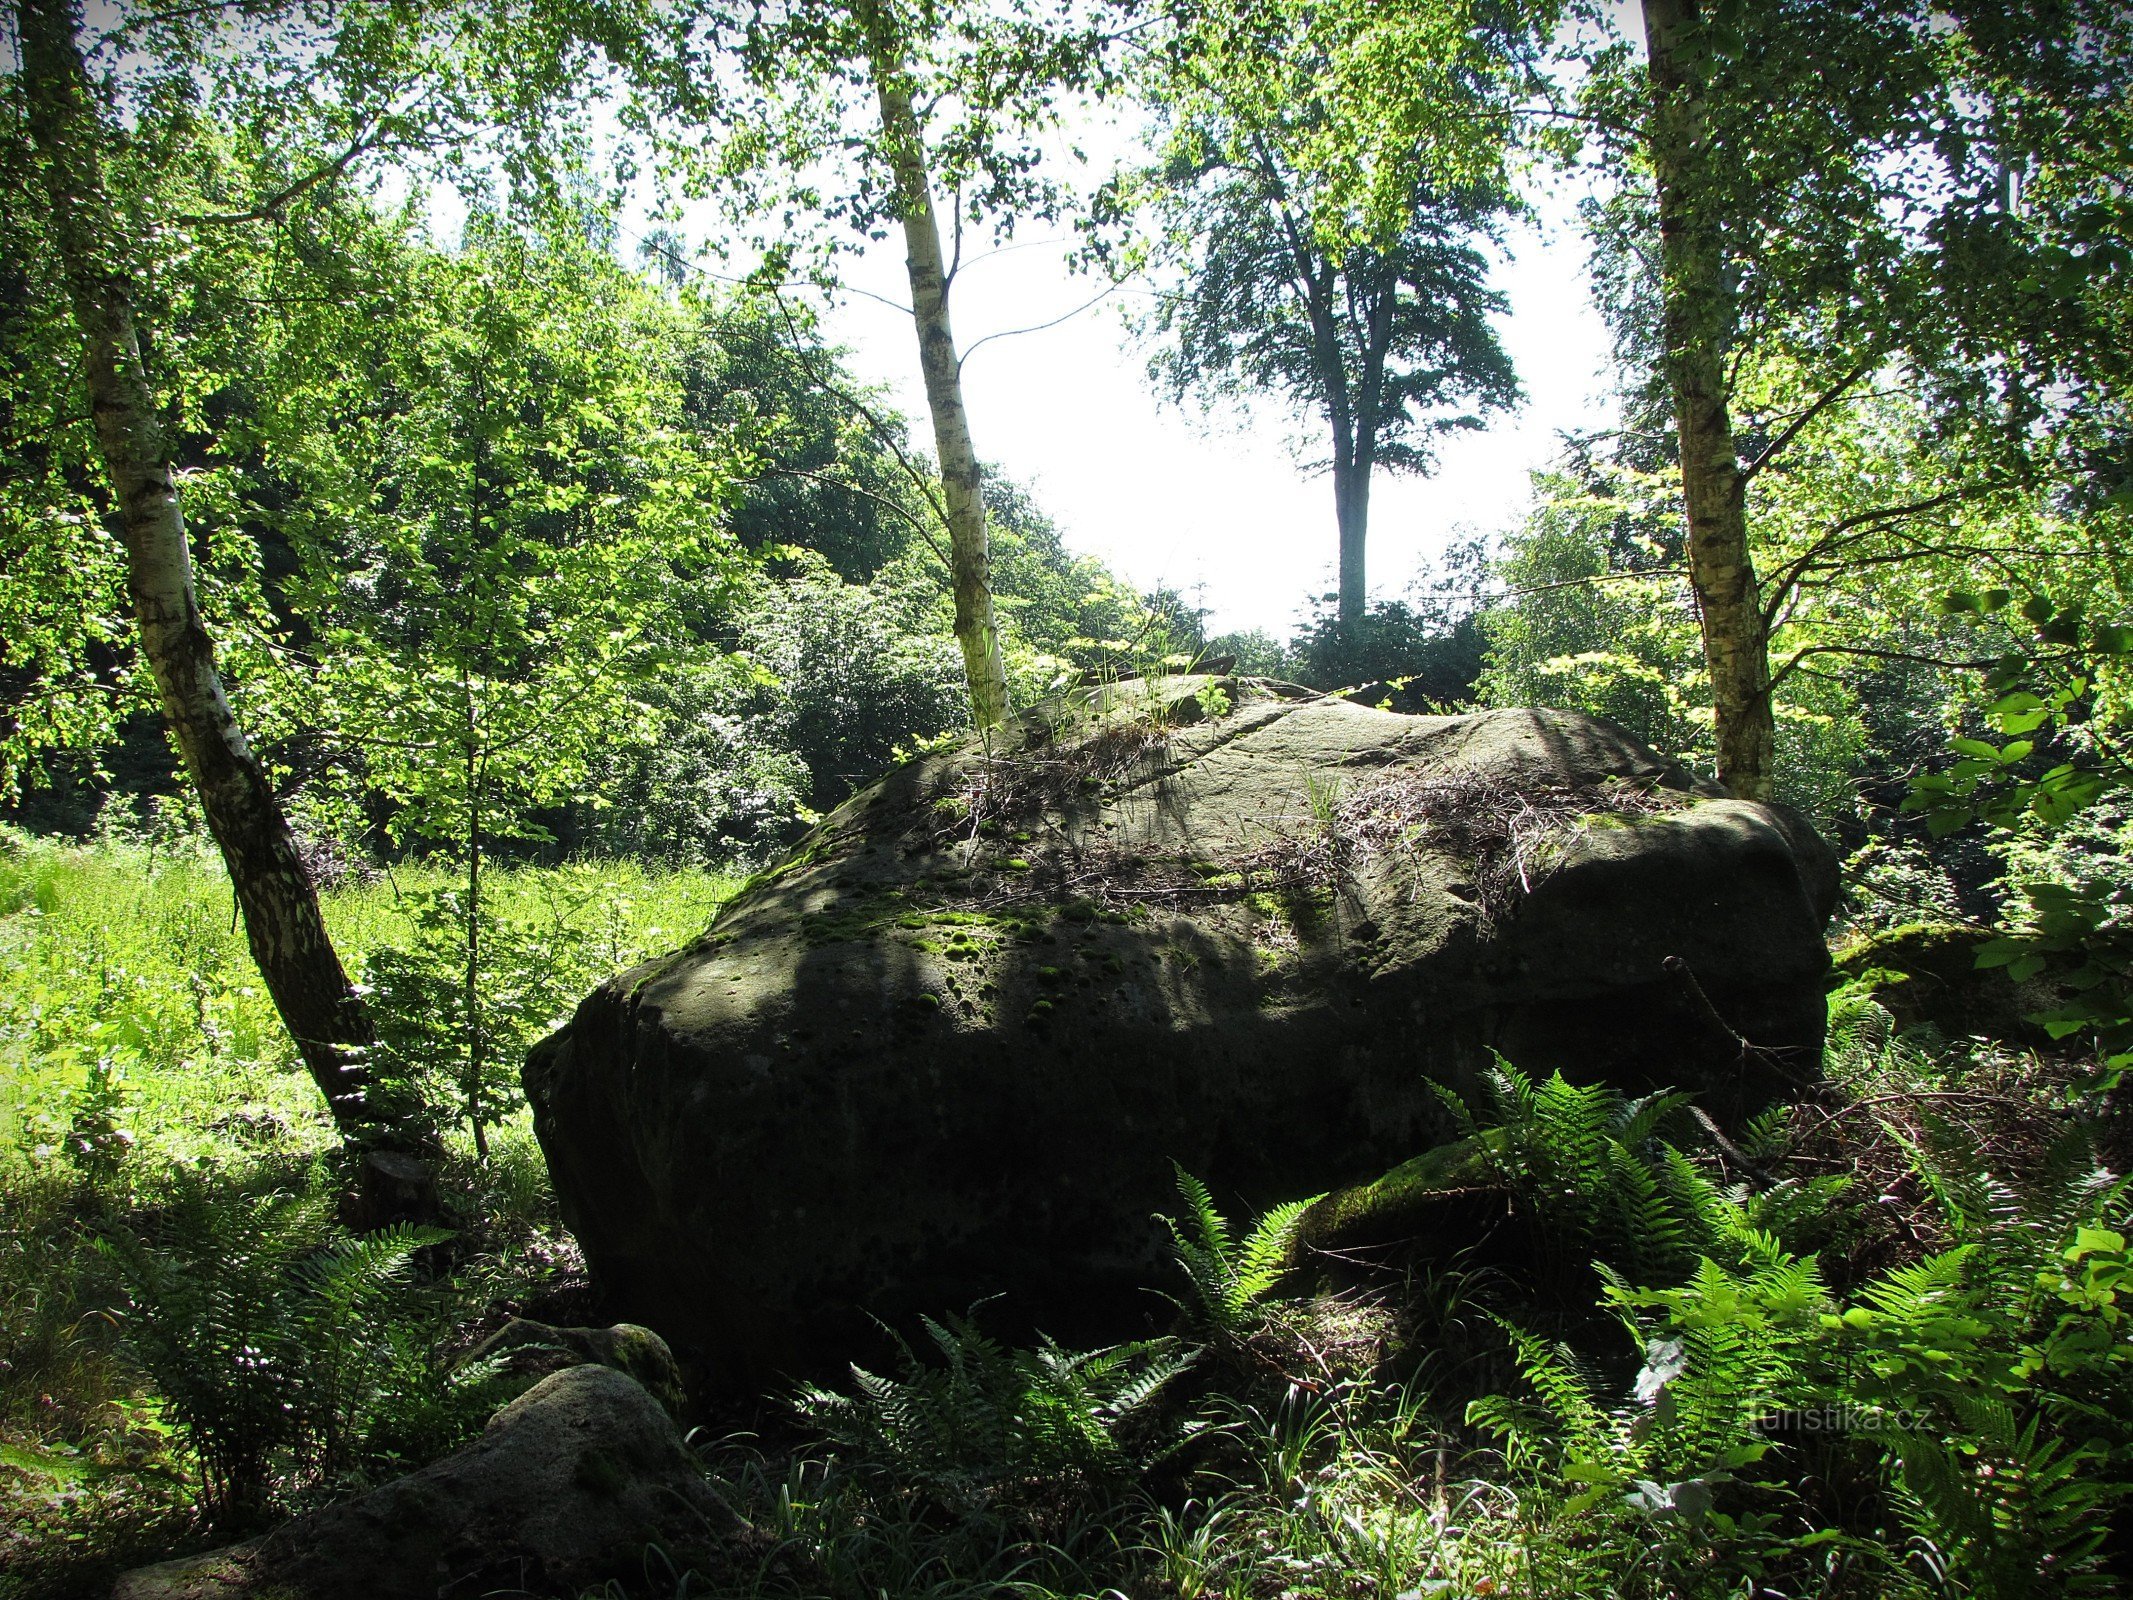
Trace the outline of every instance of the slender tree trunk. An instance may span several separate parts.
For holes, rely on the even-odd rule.
[[[1338,435],[1345,431],[1349,438],[1346,450],[1348,484],[1344,492],[1337,488],[1340,529],[1340,621],[1348,627],[1360,624],[1367,611],[1366,547],[1371,489],[1382,410],[1385,366],[1388,354],[1397,280],[1375,282],[1368,290],[1358,383],[1352,401],[1352,426],[1337,425],[1337,459],[1340,453]],[[1330,358],[1338,364],[1338,350]]]
[[[1307,228],[1287,207],[1278,170],[1268,151],[1259,147],[1260,177],[1276,209],[1289,250],[1293,285],[1311,331],[1313,358],[1323,390],[1323,402],[1333,438],[1332,472],[1338,534],[1337,622],[1342,632],[1352,631],[1363,619],[1368,601],[1365,563],[1370,465],[1367,452],[1358,453],[1359,438],[1333,300],[1336,272],[1311,241]]]
[[[468,687],[469,740],[466,760],[469,803],[469,825],[465,908],[466,956],[463,978],[463,1005],[467,1030],[468,1065],[464,1094],[466,1114],[478,1161],[486,1165],[488,1157],[482,1089],[487,1056],[481,993],[482,957],[482,793],[485,775],[478,757],[471,683]]]
[[[949,283],[930,188],[920,124],[913,105],[901,43],[881,0],[853,0],[853,14],[864,30],[906,246],[907,271],[949,531],[956,633],[964,659],[974,719],[981,729],[1004,722],[1009,709],[1008,690],[992,601],[988,539],[980,468],[970,434],[949,310]]]
[[[1369,463],[1361,458],[1353,445],[1337,439],[1334,479],[1339,541],[1337,620],[1344,629],[1359,626],[1367,610],[1366,547],[1371,473]]]
[[[1358,431],[1330,295],[1330,270],[1323,278],[1305,273],[1299,275],[1306,288],[1306,305],[1333,438],[1332,472],[1338,533],[1337,621],[1345,631],[1361,623],[1366,607],[1365,541],[1368,516],[1369,466],[1358,454]]]
[[[56,245],[85,347],[85,367],[96,432],[121,525],[131,597],[161,707],[228,869],[245,924],[250,950],[275,1004],[349,1146],[374,1149],[426,1149],[418,1131],[399,1126],[375,1099],[368,1057],[375,1035],[365,1003],[349,982],[323,921],[317,893],[276,796],[227,705],[210,637],[198,611],[187,538],[167,442],[143,366],[131,292],[101,166],[101,131],[78,45],[72,0],[18,0],[16,11],[32,139],[42,164]]]
[[[1674,400],[1687,521],[1691,580],[1697,598],[1714,704],[1720,778],[1735,797],[1764,800],[1774,793],[1775,737],[1765,625],[1747,533],[1745,487],[1731,430],[1727,373],[1735,306],[1726,278],[1721,235],[1710,205],[1711,163],[1724,158],[1708,145],[1700,68],[1689,59],[1690,38],[1700,23],[1699,0],[1642,0],[1653,98],[1648,138],[1657,192],[1661,241],[1665,371]]]

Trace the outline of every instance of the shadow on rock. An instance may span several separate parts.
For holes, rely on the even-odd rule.
[[[1413,717],[1252,680],[1200,676],[1111,685],[1037,707],[1012,728],[914,761],[846,802],[692,946],[609,981],[528,1062],[526,1085],[566,1219],[618,1311],[659,1330],[712,1386],[746,1390],[878,1353],[880,1326],[998,1296],[987,1323],[1097,1342],[1139,1333],[1161,1306],[1140,1287],[1159,1280],[1175,1162],[1208,1180],[1224,1204],[1252,1208],[1373,1178],[1445,1137],[1436,1084],[1468,1090],[1499,1049],[1529,1071],[1693,1087],[1722,1121],[1810,1079],[1819,1059],[1836,863],[1814,831],[1785,808],[1731,801],[1609,723],[1556,711]]]

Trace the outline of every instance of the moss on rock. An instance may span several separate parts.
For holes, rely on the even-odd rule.
[[[1982,1037],[2026,1047],[2048,1046],[2052,1037],[2029,1017],[2063,1003],[2065,996],[2046,978],[2017,982],[2002,968],[1978,968],[1977,953],[1992,935],[1986,930],[1954,923],[1919,921],[1850,943],[1835,953],[1835,969],[1840,980],[1866,985],[1902,1028],[1929,1026],[1945,1037]]]
[[[1334,1191],[1312,1204],[1300,1221],[1297,1238],[1300,1251],[1340,1251],[1415,1240],[1443,1226],[1451,1210],[1471,1211],[1477,1197],[1500,1197],[1506,1190],[1501,1176],[1500,1129],[1431,1148],[1373,1180]]]
[[[1737,1040],[1678,1002],[1666,959],[1683,957],[1731,1031],[1810,1060],[1820,1041],[1833,858],[1788,812],[1710,795],[1618,728],[1557,711],[1407,717],[1252,681],[1186,678],[1090,690],[900,767],[824,819],[798,856],[728,905],[708,940],[606,986],[528,1061],[526,1083],[565,1217],[618,1308],[666,1334],[722,1383],[838,1370],[891,1323],[1001,1295],[999,1315],[1073,1341],[1131,1336],[1161,1263],[1174,1160],[1249,1208],[1323,1191],[1386,1167],[1443,1136],[1435,1081],[1467,1088],[1496,1050],[1538,1073],[1560,1065],[1630,1083],[1709,1084],[1720,1115],[1773,1089],[1741,1075]],[[1502,874],[1500,915],[1478,907],[1476,850],[1516,849],[1520,794],[1572,820],[1602,802],[1670,809],[1669,827],[1551,830],[1548,871]]]

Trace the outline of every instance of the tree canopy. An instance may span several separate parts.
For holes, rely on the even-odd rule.
[[[1306,469],[1331,473],[1339,532],[1339,616],[1347,626],[1360,622],[1367,597],[1365,548],[1371,479],[1376,470],[1426,474],[1434,463],[1433,440],[1445,431],[1478,428],[1518,398],[1517,380],[1491,322],[1507,305],[1488,285],[1489,262],[1477,245],[1496,238],[1513,201],[1507,192],[1477,183],[1435,191],[1420,181],[1394,216],[1356,237],[1328,236],[1327,198],[1297,160],[1327,120],[1308,98],[1231,96],[1196,84],[1190,64],[1176,71],[1161,106],[1163,163],[1140,179],[1156,236],[1128,259],[1157,261],[1169,269],[1141,326],[1155,344],[1150,374],[1175,400],[1194,395],[1249,408],[1275,395],[1311,420],[1299,433],[1298,453]]]

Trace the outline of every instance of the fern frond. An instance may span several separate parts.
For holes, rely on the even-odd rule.
[[[351,1306],[405,1274],[417,1251],[446,1242],[454,1235],[448,1230],[399,1222],[371,1233],[333,1242],[294,1266],[291,1274],[303,1289],[321,1300]]]
[[[1971,1265],[1981,1249],[1976,1243],[1966,1243],[1891,1271],[1862,1287],[1858,1297],[1872,1308],[1894,1319],[1913,1320],[1937,1311],[1961,1294]]]
[[[1306,1211],[1324,1195],[1319,1195],[1273,1207],[1257,1219],[1238,1253],[1235,1276],[1241,1311],[1271,1291],[1286,1270],[1296,1233]]]
[[[1174,1258],[1187,1277],[1192,1296],[1180,1305],[1218,1339],[1227,1340],[1240,1336],[1256,1313],[1257,1305],[1276,1288],[1285,1270],[1298,1226],[1306,1210],[1322,1196],[1280,1205],[1259,1216],[1240,1243],[1202,1181],[1178,1167],[1177,1186],[1187,1205],[1190,1230],[1171,1217],[1161,1217],[1172,1238]]]
[[[1460,1138],[1474,1138],[1479,1131],[1475,1114],[1467,1100],[1448,1085],[1432,1079],[1427,1083],[1451,1119]]]
[[[1143,1362],[1140,1371],[1113,1391],[1105,1403],[1106,1415],[1121,1422],[1135,1417],[1150,1405],[1161,1390],[1196,1364],[1200,1353],[1187,1349],[1161,1350],[1157,1341],[1136,1348]]]
[[[1195,1247],[1224,1268],[1228,1266],[1232,1244],[1229,1226],[1214,1203],[1211,1193],[1202,1181],[1179,1165],[1174,1164],[1176,1187],[1187,1203]]]
[[[1641,1152],[1645,1145],[1655,1140],[1667,1123],[1692,1102],[1694,1096],[1682,1091],[1655,1091],[1621,1106],[1615,1117],[1614,1137],[1629,1148]]]
[[[1849,1175],[1837,1174],[1816,1177],[1803,1182],[1794,1178],[1783,1180],[1761,1193],[1749,1196],[1740,1207],[1743,1224],[1764,1235],[1796,1240],[1804,1230],[1821,1224],[1835,1203],[1855,1182]]]
[[[1510,1340],[1519,1372],[1547,1414],[1562,1429],[1566,1443],[1589,1442],[1608,1433],[1605,1413],[1594,1398],[1597,1386],[1578,1353],[1565,1343],[1552,1343],[1500,1317],[1498,1321]]]
[[[1780,1102],[1767,1107],[1748,1119],[1736,1142],[1751,1160],[1766,1162],[1784,1153],[1790,1142],[1788,1137],[1793,1107],[1788,1103]]]
[[[1677,1265],[1688,1252],[1687,1233],[1648,1164],[1624,1145],[1610,1140],[1603,1148],[1605,1195],[1609,1234],[1618,1239],[1632,1266],[1641,1271],[1664,1271]]]

